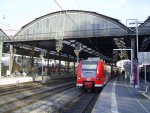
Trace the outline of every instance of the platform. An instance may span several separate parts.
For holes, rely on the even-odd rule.
[[[27,82],[38,81],[42,81],[42,76],[34,76],[34,78],[30,76],[26,76],[26,77],[21,76],[19,77],[10,77],[0,78],[0,87],[2,85],[6,85],[15,84]],[[71,74],[73,75],[63,74],[59,75],[57,74],[52,74],[48,76],[44,76],[44,78],[45,80],[50,79],[59,79],[67,77],[72,77],[76,75]]]
[[[121,79],[119,77],[115,77],[117,78],[114,78],[105,86],[100,94],[94,107],[92,111],[92,113],[150,113],[150,100],[149,100],[146,98],[138,91],[139,89],[134,88],[132,84],[131,86],[129,83],[129,80]]]

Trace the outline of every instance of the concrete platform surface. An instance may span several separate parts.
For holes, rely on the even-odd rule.
[[[138,89],[135,88],[129,84],[129,80],[120,79],[119,77],[115,77],[117,78],[113,78],[103,89],[92,111],[92,113],[150,113],[150,100],[149,100],[146,98],[140,93],[139,93]]]

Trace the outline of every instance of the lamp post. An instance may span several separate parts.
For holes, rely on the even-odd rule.
[[[134,86],[137,88],[139,88],[140,84],[139,86],[139,72],[138,59],[138,24],[140,24],[142,23],[137,20],[139,19],[126,19],[126,25],[127,27],[127,22],[128,20],[132,21],[132,22],[128,24],[135,24],[136,26],[136,49],[137,63],[137,84]],[[133,21],[134,21],[135,22],[133,22]]]
[[[140,84],[139,86],[139,72],[138,59],[138,20],[135,22],[136,26],[136,40],[137,52],[137,78],[138,76],[137,81],[137,85],[134,86],[137,88],[139,88]]]
[[[58,53],[62,50],[63,46],[63,40],[61,39],[57,40],[56,41],[56,49]]]
[[[139,47],[138,42],[138,24],[140,24],[142,23],[137,20],[139,19],[133,19],[136,21],[129,24],[136,24],[136,43],[137,57],[137,85],[136,83],[135,87],[138,88],[140,87],[139,78],[139,70],[138,57],[138,45]]]

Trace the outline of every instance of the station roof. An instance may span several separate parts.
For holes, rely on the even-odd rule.
[[[108,58],[108,57],[112,58],[113,56],[113,50],[111,49],[122,48],[129,48],[131,47],[130,43],[130,36],[131,38],[134,34],[135,36],[135,31],[130,29],[123,24],[118,20],[98,13],[89,11],[75,10],[66,10],[62,11],[59,11],[48,14],[37,18],[24,26],[12,37],[11,41],[5,40],[3,40],[4,42],[13,43],[16,47],[21,48],[21,45],[27,45],[31,46],[35,46],[36,48],[35,49],[38,56],[41,50],[41,49],[46,51],[50,51],[51,57],[56,58],[57,58],[58,54],[56,51],[56,41],[59,40],[63,40],[63,48],[61,52],[61,59],[67,59],[69,55],[72,60],[75,60],[75,55],[74,51],[76,42],[77,43],[81,43],[82,50],[80,54],[80,58],[95,57],[100,57],[104,59],[111,60],[113,60]],[[139,33],[142,37],[143,35],[143,31],[141,31],[147,27],[150,28],[148,22],[149,24],[149,20],[147,20],[146,22],[139,27]],[[123,58],[124,57],[129,57],[126,51],[122,51]],[[40,48],[40,49],[37,50],[37,48]]]
[[[128,28],[116,19],[114,19],[110,17],[96,13],[96,12],[87,11],[75,10],[67,10],[63,11],[60,11],[48,14],[37,18],[24,26],[13,36],[12,41],[25,41],[30,40],[28,41],[36,40],[40,40],[57,39],[64,38],[62,39],[79,38],[100,37],[117,36],[125,36],[127,31],[130,32],[131,32]]]

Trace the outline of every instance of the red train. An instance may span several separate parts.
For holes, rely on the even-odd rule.
[[[111,77],[111,66],[110,66],[106,64],[102,61],[97,59],[92,59],[92,58],[90,59],[81,61],[78,66],[77,69],[77,77],[76,86],[80,88],[84,88],[86,90],[91,90],[95,89],[97,90],[103,87],[106,83]]]

